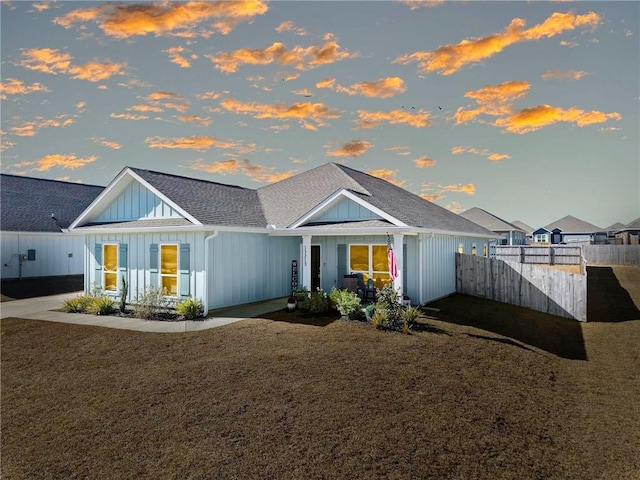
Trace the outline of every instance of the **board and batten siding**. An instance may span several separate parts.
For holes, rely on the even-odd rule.
[[[177,212],[169,205],[148,189],[136,181],[132,181],[100,214],[95,220],[98,222],[122,221],[143,219],[162,218],[181,218],[181,215]]]
[[[208,265],[209,277],[207,286],[210,309],[219,308],[286,296],[290,294],[291,286],[291,260],[298,260],[301,241],[299,237],[271,237],[265,234],[233,232],[221,232],[209,241]]]
[[[382,218],[375,214],[365,207],[350,199],[346,198],[336,205],[320,215],[313,218],[312,222],[338,222],[352,220],[367,220],[378,219]]]
[[[75,275],[83,274],[84,250],[84,238],[80,236],[69,235],[61,233],[24,233],[2,232],[1,249],[1,259],[2,264],[1,277],[5,279],[19,278],[19,261],[17,255],[22,254],[26,255],[28,250],[36,250],[36,261],[24,261],[22,265],[22,278],[37,277]]]
[[[155,232],[153,233],[133,233],[86,235],[86,251],[87,259],[85,271],[85,291],[90,292],[96,284],[96,275],[101,274],[101,270],[96,270],[95,248],[97,244],[110,244],[127,245],[127,267],[124,273],[128,284],[128,300],[133,301],[137,295],[142,294],[147,287],[151,286],[150,259],[150,245],[175,244],[182,245],[189,244],[189,261],[190,265],[189,280],[189,296],[202,299],[204,295],[205,274],[204,269],[204,232]]]
[[[483,256],[483,246],[489,244],[490,240],[486,238],[460,237],[447,235],[428,234],[420,236],[418,247],[421,253],[422,270],[418,274],[422,276],[420,283],[420,293],[418,300],[424,304],[452,294],[456,292],[456,268],[455,255],[458,251],[460,245],[462,245],[464,253],[470,254],[474,245],[476,246],[476,256]]]

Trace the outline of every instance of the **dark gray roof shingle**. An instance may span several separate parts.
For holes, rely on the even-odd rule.
[[[12,175],[0,174],[1,225],[0,230],[5,231],[48,232],[60,232],[60,228],[67,228],[102,191],[105,187]],[[51,218],[54,214],[57,222]]]
[[[202,223],[208,225],[258,227],[264,228],[267,224],[256,191],[251,189],[152,171],[135,168],[129,168],[164,195]]]

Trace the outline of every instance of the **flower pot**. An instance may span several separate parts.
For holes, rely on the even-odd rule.
[[[289,297],[287,301],[287,309],[290,311],[294,310],[297,306],[297,299],[294,297]]]

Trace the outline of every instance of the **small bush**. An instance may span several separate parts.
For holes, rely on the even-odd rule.
[[[359,310],[361,301],[359,297],[354,292],[350,292],[345,289],[338,289],[333,287],[329,295],[330,300],[334,303],[341,315],[351,315]]]
[[[383,329],[387,328],[388,323],[388,319],[386,315],[383,311],[379,310],[376,310],[371,319],[371,321],[373,325],[376,329]]]
[[[322,289],[318,288],[305,303],[308,303],[308,307],[309,313],[314,314],[323,314],[329,312],[329,299],[326,293]]]
[[[204,307],[201,301],[192,298],[188,298],[184,300],[177,303],[176,308],[177,313],[185,320],[191,320],[202,317],[204,313]]]
[[[156,319],[161,312],[167,309],[168,304],[167,300],[163,295],[161,289],[154,287],[147,287],[143,292],[136,297],[136,302],[133,308],[135,317],[148,320]]]
[[[90,313],[97,315],[108,315],[112,314],[115,310],[115,306],[114,302],[111,298],[104,296],[100,297],[94,298],[89,308]]]
[[[407,307],[402,314],[402,317],[403,321],[411,326],[415,324],[416,321],[420,315],[420,311],[418,308],[414,307]]]
[[[95,298],[89,295],[81,295],[76,297],[66,300],[63,305],[62,310],[68,313],[86,313],[93,302]]]
[[[402,306],[398,301],[398,294],[391,284],[387,284],[381,289],[377,289],[377,294],[376,311],[383,310],[387,318],[388,328],[401,325],[404,310]]]

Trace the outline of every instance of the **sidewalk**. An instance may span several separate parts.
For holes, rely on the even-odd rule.
[[[75,292],[64,294],[5,302],[0,303],[0,318],[14,317],[27,319],[96,326],[147,332],[164,333],[174,333],[200,331],[225,325],[280,309],[285,305],[285,299],[276,299],[212,311],[207,319],[194,321],[151,321],[132,318],[124,318],[112,316],[100,316],[59,312],[54,310],[60,309],[66,299],[73,298],[83,292]]]

